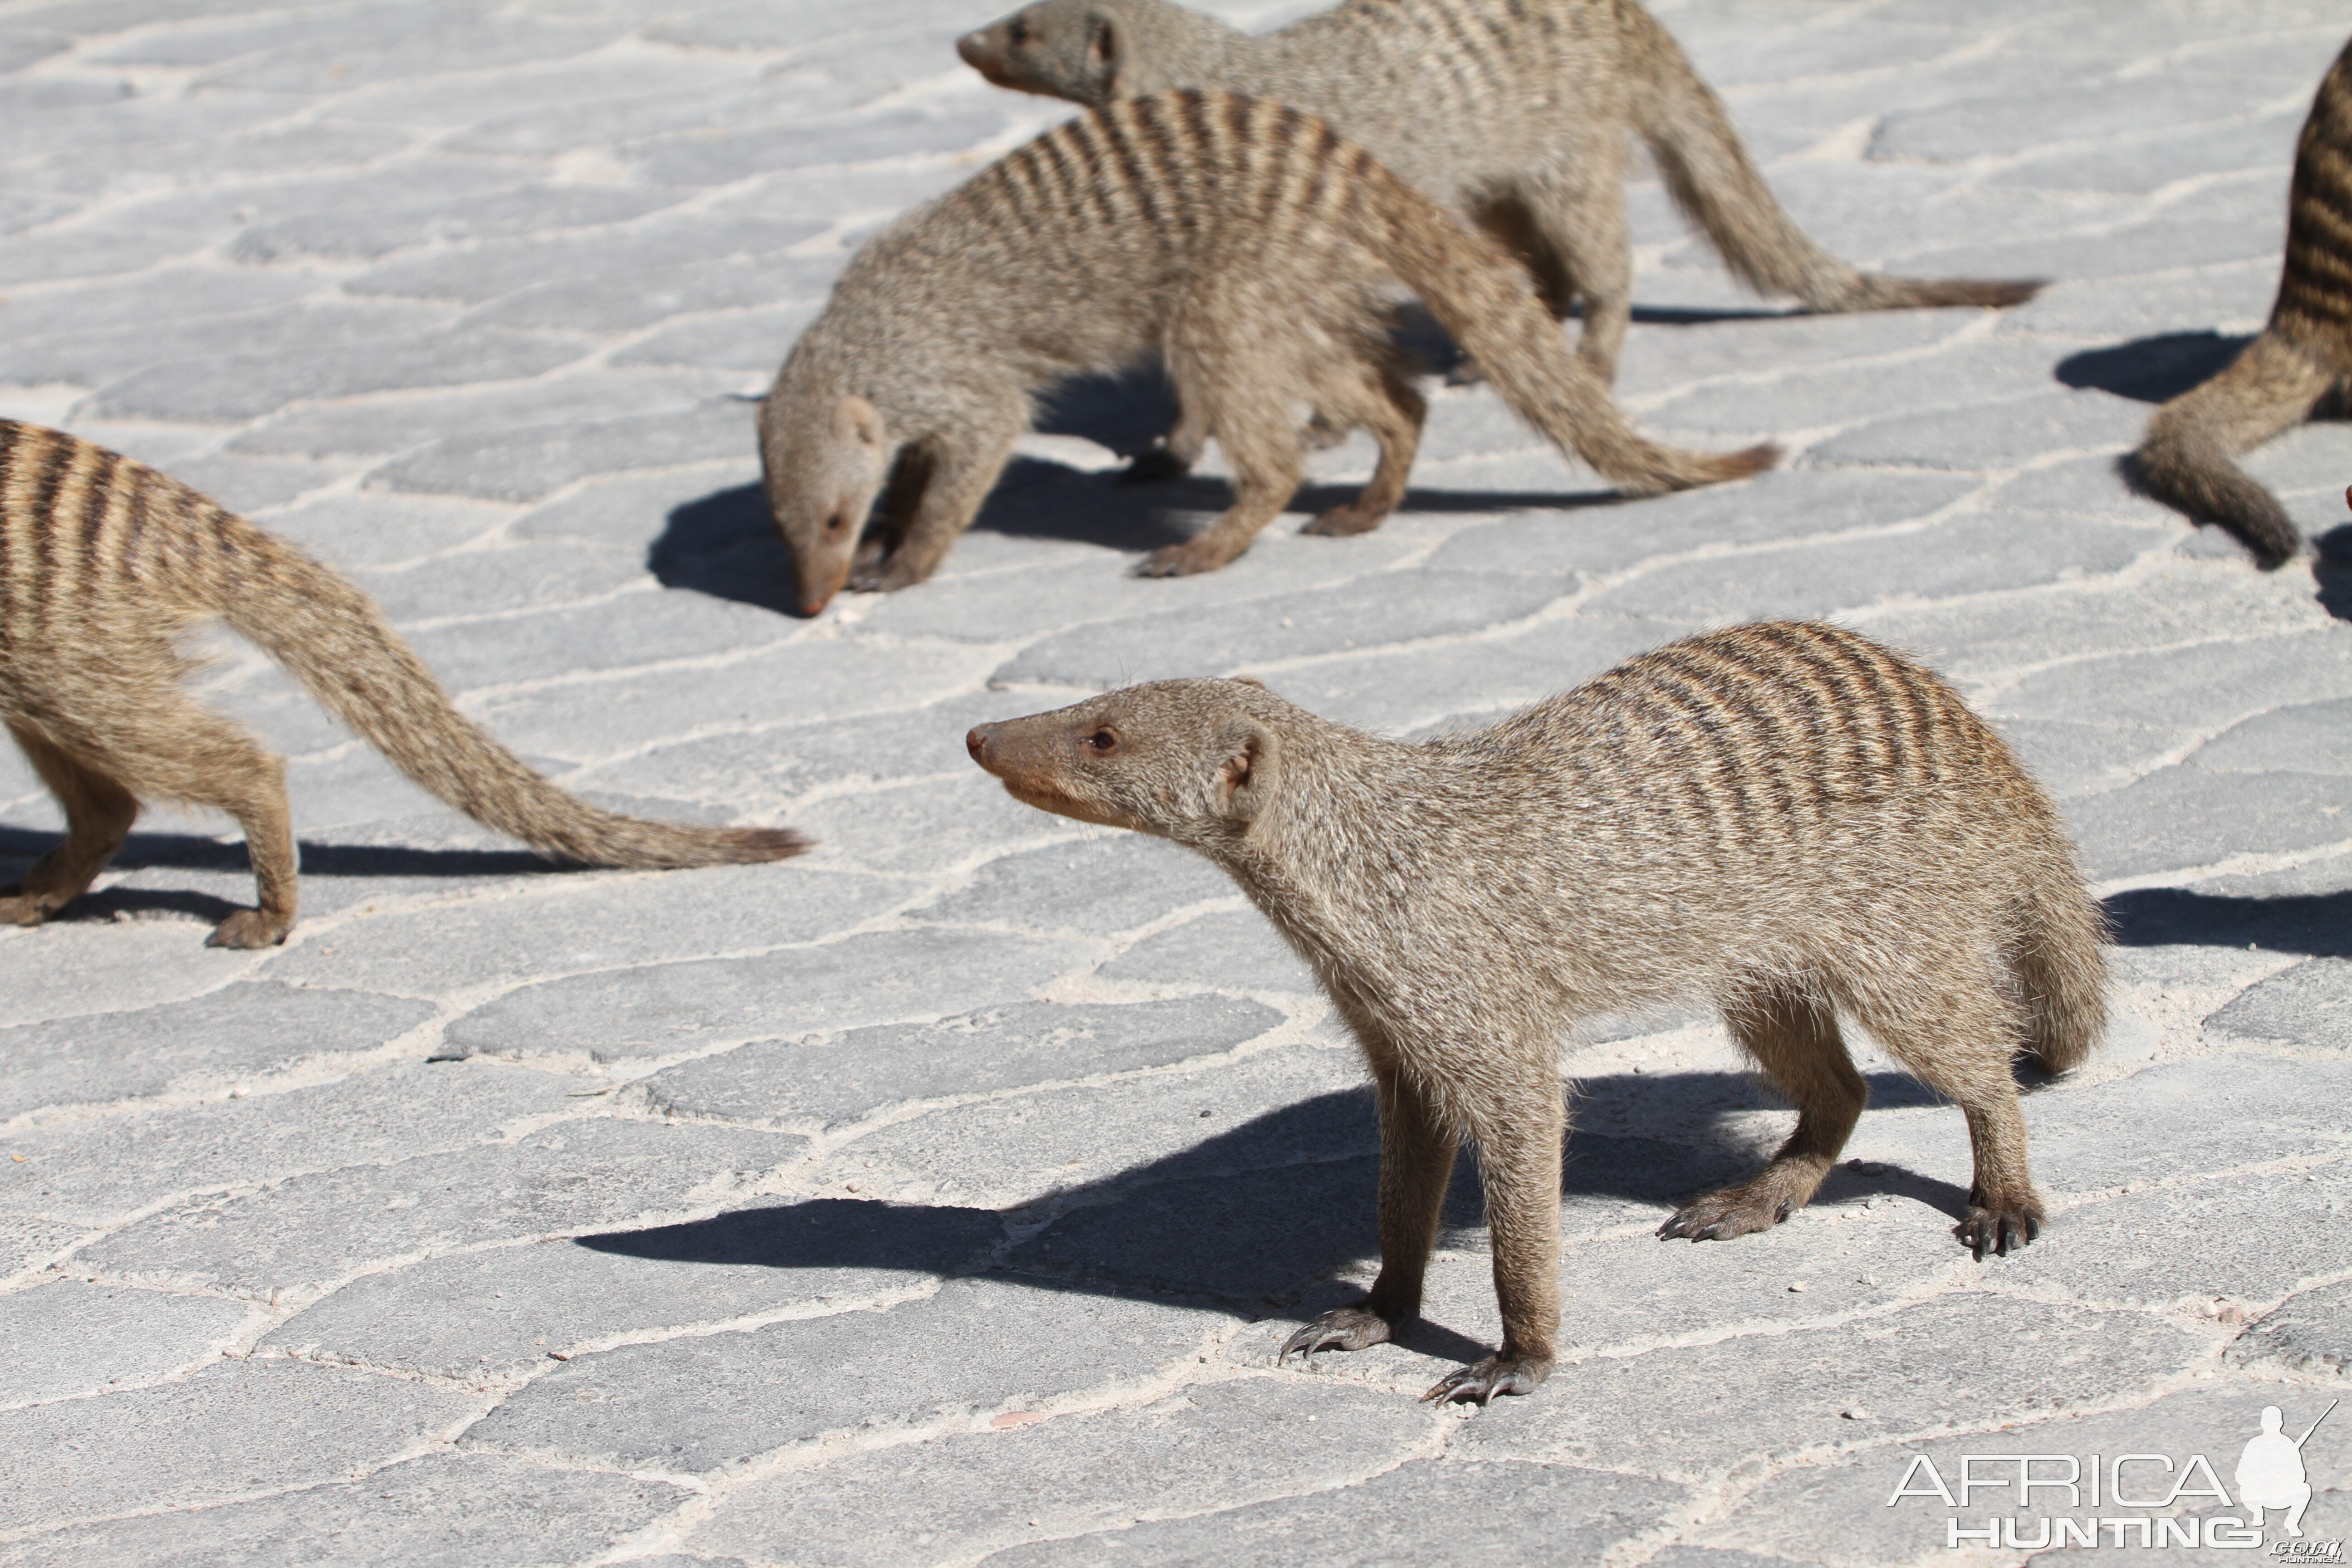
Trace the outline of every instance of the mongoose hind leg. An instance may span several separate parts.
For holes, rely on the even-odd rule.
[[[1974,1171],[1966,1215],[1955,1233],[1979,1260],[1988,1249],[2001,1256],[2035,1239],[2047,1214],[2031,1176],[2025,1128],[2011,1063],[2023,1032],[2015,1007],[1992,986],[1988,967],[1953,953],[1932,968],[1921,965],[1904,1001],[1862,996],[1851,999],[1859,1020],[1895,1060],[1962,1110],[1970,1134]]]
[[[1498,1351],[1443,1378],[1423,1394],[1423,1401],[1486,1403],[1496,1394],[1529,1393],[1548,1377],[1553,1364],[1559,1314],[1558,1279],[1560,1241],[1561,1143],[1566,1121],[1561,1083],[1549,1069],[1554,1057],[1547,1050],[1522,1052],[1522,1059],[1541,1066],[1486,1090],[1489,1109],[1473,1111],[1493,1258],[1493,1275],[1504,1330]]]
[[[1790,985],[1764,987],[1726,1007],[1726,1018],[1738,1042],[1799,1109],[1797,1127],[1761,1174],[1748,1183],[1706,1194],[1677,1211],[1656,1233],[1661,1238],[1724,1239],[1767,1229],[1811,1200],[1854,1127],[1869,1092],[1841,1038],[1833,1009],[1826,1002]]]
[[[1632,248],[1622,189],[1622,142],[1618,137],[1595,137],[1526,187],[1531,216],[1548,246],[1559,254],[1563,273],[1573,281],[1583,316],[1577,353],[1605,386],[1612,385],[1632,316]]]
[[[42,733],[12,722],[6,729],[66,813],[68,826],[67,840],[37,859],[21,882],[0,888],[0,924],[36,925],[85,892],[119,849],[139,813],[138,801],[112,779],[82,764]]]
[[[1417,1086],[1395,1067],[1375,1067],[1381,1140],[1378,1205],[1381,1254],[1381,1269],[1365,1300],[1323,1313],[1289,1337],[1277,1357],[1278,1363],[1297,1352],[1310,1362],[1315,1352],[1325,1349],[1359,1350],[1396,1338],[1419,1314],[1426,1267],[1435,1243],[1443,1205],[1458,1145]]]
[[[1196,390],[1179,380],[1186,409],[1198,407],[1233,465],[1236,495],[1234,504],[1191,540],[1155,551],[1135,567],[1136,576],[1162,577],[1193,574],[1220,568],[1244,552],[1258,533],[1281,512],[1301,483],[1303,466],[1297,431],[1280,401],[1222,388]]]
[[[1381,449],[1375,473],[1354,501],[1324,511],[1301,531],[1318,536],[1346,536],[1374,530],[1403,500],[1426,412],[1426,403],[1397,367],[1366,365],[1353,384],[1333,388],[1329,402],[1335,413],[1370,429]]]
[[[1157,447],[1136,456],[1117,479],[1120,484],[1148,483],[1170,481],[1185,477],[1205,451],[1209,432],[1204,422],[1192,414],[1189,405],[1180,403],[1178,419]]]
[[[271,946],[282,942],[294,921],[299,901],[297,859],[284,786],[284,764],[230,721],[173,690],[150,696],[141,712],[85,748],[81,765],[110,775],[135,797],[168,798],[224,811],[239,822],[258,889],[257,908],[235,912],[218,924],[205,945],[240,949]]]

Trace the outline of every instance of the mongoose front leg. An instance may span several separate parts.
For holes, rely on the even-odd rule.
[[[932,454],[927,483],[898,542],[885,555],[853,566],[845,585],[856,591],[892,592],[926,580],[979,512],[1011,457],[1013,444],[1025,426],[1025,415],[998,421],[985,432],[964,432],[952,442],[942,440]]]
[[[34,926],[85,892],[120,847],[140,810],[136,800],[114,780],[81,763],[43,734],[12,723],[7,730],[68,815],[68,831],[66,841],[37,858],[22,881],[0,888],[0,923]]]
[[[1381,1131],[1379,1202],[1381,1267],[1366,1300],[1325,1312],[1288,1338],[1277,1357],[1278,1364],[1295,1352],[1308,1359],[1321,1349],[1359,1350],[1394,1339],[1418,1317],[1424,1278],[1457,1148],[1456,1140],[1442,1126],[1422,1091],[1396,1068],[1375,1068]]]
[[[1706,1194],[1679,1210],[1658,1229],[1659,1237],[1720,1240],[1767,1229],[1811,1200],[1850,1136],[1867,1099],[1867,1087],[1854,1068],[1838,1030],[1834,1011],[1819,999],[1785,986],[1759,991],[1727,1007],[1725,1015],[1736,1039],[1799,1109],[1798,1126],[1762,1173],[1750,1182]]]
[[[1493,1270],[1504,1332],[1499,1351],[1438,1381],[1423,1397],[1424,1401],[1486,1403],[1496,1394],[1529,1393],[1548,1377],[1553,1364],[1559,1318],[1558,1272],[1559,1250],[1561,1142],[1566,1119],[1558,1079],[1531,1077],[1496,1094],[1494,1110],[1481,1116],[1478,1145],[1493,1255]]]
[[[1372,431],[1381,449],[1375,474],[1353,502],[1323,512],[1301,531],[1318,536],[1345,536],[1374,530],[1404,500],[1426,408],[1425,402],[1400,372],[1389,370],[1368,373],[1365,384],[1348,399],[1349,412]]]

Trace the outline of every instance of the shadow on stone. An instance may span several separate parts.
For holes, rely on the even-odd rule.
[[[689,1224],[579,1237],[576,1244],[600,1252],[666,1260],[797,1268],[889,1268],[951,1276],[983,1271],[1041,1289],[1118,1296],[1209,1298],[1247,1315],[1305,1318],[1332,1302],[1332,1276],[1377,1259],[1378,1129],[1369,1090],[1329,1092],[1270,1112],[1165,1157],[1003,1214],[966,1207],[828,1198],[739,1210]],[[1577,1131],[1568,1139],[1562,1182],[1573,1228],[1578,1200],[1629,1200],[1654,1205],[1661,1221],[1679,1200],[1755,1174],[1766,1155],[1722,1120],[1767,1103],[1741,1073],[1605,1076],[1580,1083],[1576,1102],[1583,1113],[1638,1104],[1648,1120],[1686,1118],[1688,1139]],[[1962,1188],[1893,1165],[1841,1165],[1822,1201],[1853,1201],[1881,1192],[1903,1193],[1958,1219],[1967,1203]],[[1483,1248],[1483,1194],[1475,1158],[1465,1152],[1447,1198],[1443,1245]],[[1869,1074],[1874,1107],[1935,1104],[1935,1097],[1903,1074]],[[1408,1341],[1428,1353],[1474,1358],[1486,1348],[1439,1325],[1423,1323]],[[1061,1210],[1042,1230],[1012,1238],[1047,1203]]]
[[[502,877],[527,873],[546,874],[582,869],[544,859],[526,850],[423,849],[391,846],[338,846],[302,841],[298,846],[301,878]],[[188,915],[214,923],[247,904],[194,890],[116,887],[84,895],[50,918],[50,923],[111,920],[118,915]],[[190,835],[132,833],[110,865],[121,872],[161,867],[249,876],[250,862],[244,846]],[[33,861],[60,841],[60,835],[0,826],[0,886],[18,879]]]
[[[2323,607],[2338,620],[2352,620],[2352,524],[2342,524],[2311,538],[2315,555],[2314,573],[2317,587],[2316,598]]]
[[[791,558],[777,534],[760,485],[732,487],[677,506],[667,515],[664,531],[647,549],[647,569],[664,586],[685,589],[787,614],[797,614],[799,600]]]
[[[2059,362],[2053,374],[2068,387],[2096,389],[2144,403],[2160,404],[2198,385],[2228,366],[2252,339],[2207,331],[2156,335],[2107,348],[2078,352]]]
[[[2183,889],[2157,888],[2129,890],[2108,898],[2105,906],[2117,943],[2124,946],[2194,945],[2242,948],[2335,957],[2352,956],[2352,889],[2316,894],[2250,897],[2209,894]]]

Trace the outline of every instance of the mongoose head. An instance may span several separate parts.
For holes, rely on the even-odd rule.
[[[1282,766],[1280,732],[1284,715],[1297,711],[1253,679],[1169,680],[1131,687],[1053,711],[974,727],[966,737],[971,756],[1024,804],[1079,820],[1153,834],[1206,850],[1244,837],[1273,801]]]
[[[961,58],[994,85],[1099,107],[1117,96],[1121,27],[1105,7],[1089,0],[1042,0],[958,39],[957,49]]]
[[[862,534],[889,471],[893,447],[882,416],[871,403],[854,394],[814,399],[788,395],[782,382],[761,405],[759,422],[764,490],[775,525],[793,559],[803,613],[813,616],[822,611],[846,582]]]

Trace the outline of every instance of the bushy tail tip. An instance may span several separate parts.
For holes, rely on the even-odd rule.
[[[614,816],[583,807],[590,815],[585,822],[563,821],[572,815],[557,806],[528,824],[535,832],[517,833],[549,858],[583,864],[637,869],[663,869],[772,862],[802,854],[814,847],[814,839],[790,828],[709,828]]]
[[[1748,478],[1772,468],[1783,454],[1776,444],[1765,443],[1730,453],[1704,453],[1643,443],[1634,453],[1612,461],[1595,461],[1602,473],[1628,496],[1652,496]]]
[[[1857,310],[1951,307],[2008,308],[2030,301],[2049,283],[2044,279],[1921,279],[1862,273],[1825,308]]]

